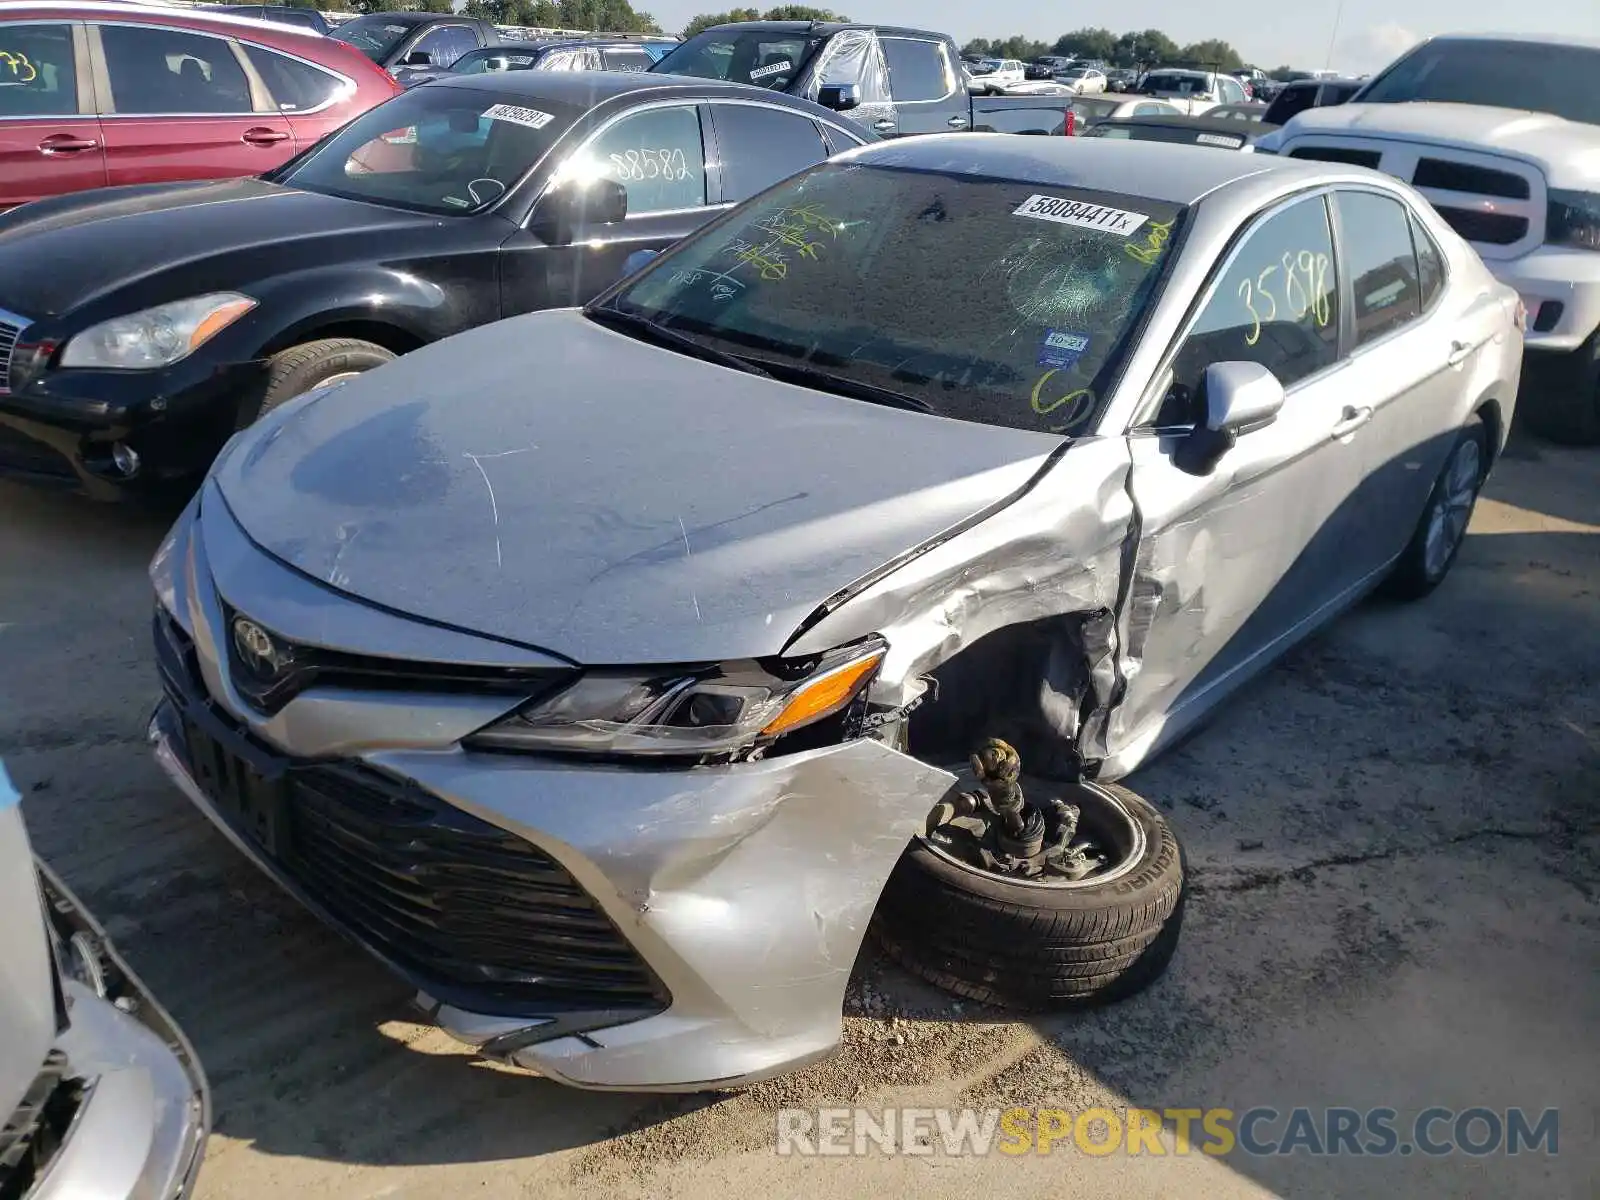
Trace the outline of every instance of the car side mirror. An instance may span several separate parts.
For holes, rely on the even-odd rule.
[[[859,107],[861,102],[859,86],[853,83],[825,84],[820,87],[818,94],[818,103],[829,109],[840,112],[848,111]]]
[[[552,189],[540,199],[530,223],[531,232],[550,245],[563,245],[571,242],[577,230],[586,226],[617,223],[627,216],[627,193],[623,184],[608,178],[598,178],[583,184],[569,183]]]
[[[414,67],[426,67],[433,65],[433,58],[431,53],[426,51],[411,51],[402,61],[402,65]]]
[[[1239,438],[1274,423],[1285,402],[1285,388],[1275,375],[1261,364],[1250,361],[1233,361],[1209,364],[1202,379],[1200,394],[1204,417],[1184,439],[1175,452],[1174,464],[1189,475],[1209,476],[1225,454],[1235,446]]]

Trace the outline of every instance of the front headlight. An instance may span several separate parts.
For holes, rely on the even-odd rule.
[[[1563,190],[1550,190],[1548,197],[1546,243],[1588,250],[1600,250],[1600,194]]]
[[[799,664],[768,664],[746,661],[652,676],[626,671],[593,669],[553,697],[537,700],[464,740],[466,748],[631,756],[731,757],[842,712],[860,698],[888,649],[880,639],[870,639]]]
[[[253,309],[257,301],[238,293],[218,292],[180,300],[102,322],[71,338],[60,355],[61,368],[153,369],[167,366],[186,357],[223,329]]]

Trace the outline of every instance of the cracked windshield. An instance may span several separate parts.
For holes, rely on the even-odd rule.
[[[823,167],[773,191],[653,266],[609,305],[743,358],[780,377],[802,373],[806,383],[951,418],[1051,433],[1080,429],[1115,381],[1125,341],[1155,296],[1181,207],[1138,197],[922,172],[838,165]],[[972,296],[987,297],[981,308],[967,302]]]

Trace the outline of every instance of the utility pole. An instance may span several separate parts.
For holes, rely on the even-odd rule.
[[[1331,60],[1335,47],[1342,20],[1344,8],[1344,0],[1338,0],[1324,64],[1324,70],[1331,68]]]

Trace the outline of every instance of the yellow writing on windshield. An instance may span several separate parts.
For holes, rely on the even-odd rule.
[[[1124,248],[1129,256],[1148,266],[1153,266],[1158,262],[1170,238],[1173,225],[1173,220],[1163,223],[1153,223],[1148,225],[1145,240],[1139,244],[1129,244]]]
[[[1051,415],[1065,409],[1060,419],[1060,429],[1070,424],[1093,402],[1092,390],[1085,388],[1070,391],[1051,399],[1046,398],[1046,387],[1061,368],[1053,368],[1042,374],[1034,384],[1030,394],[1031,410],[1040,415]],[[1052,427],[1052,431],[1058,431],[1058,427]]]
[[[1248,346],[1255,346],[1262,336],[1263,326],[1277,320],[1281,311],[1278,299],[1296,323],[1310,318],[1316,328],[1325,329],[1332,320],[1332,302],[1328,282],[1331,260],[1329,254],[1301,250],[1283,252],[1277,264],[1268,265],[1254,277],[1241,280],[1235,291],[1250,317],[1252,328],[1245,340]]]
[[[23,54],[0,50],[0,62],[5,64],[16,81],[24,83],[32,82],[37,79],[37,71],[27,57]]]

